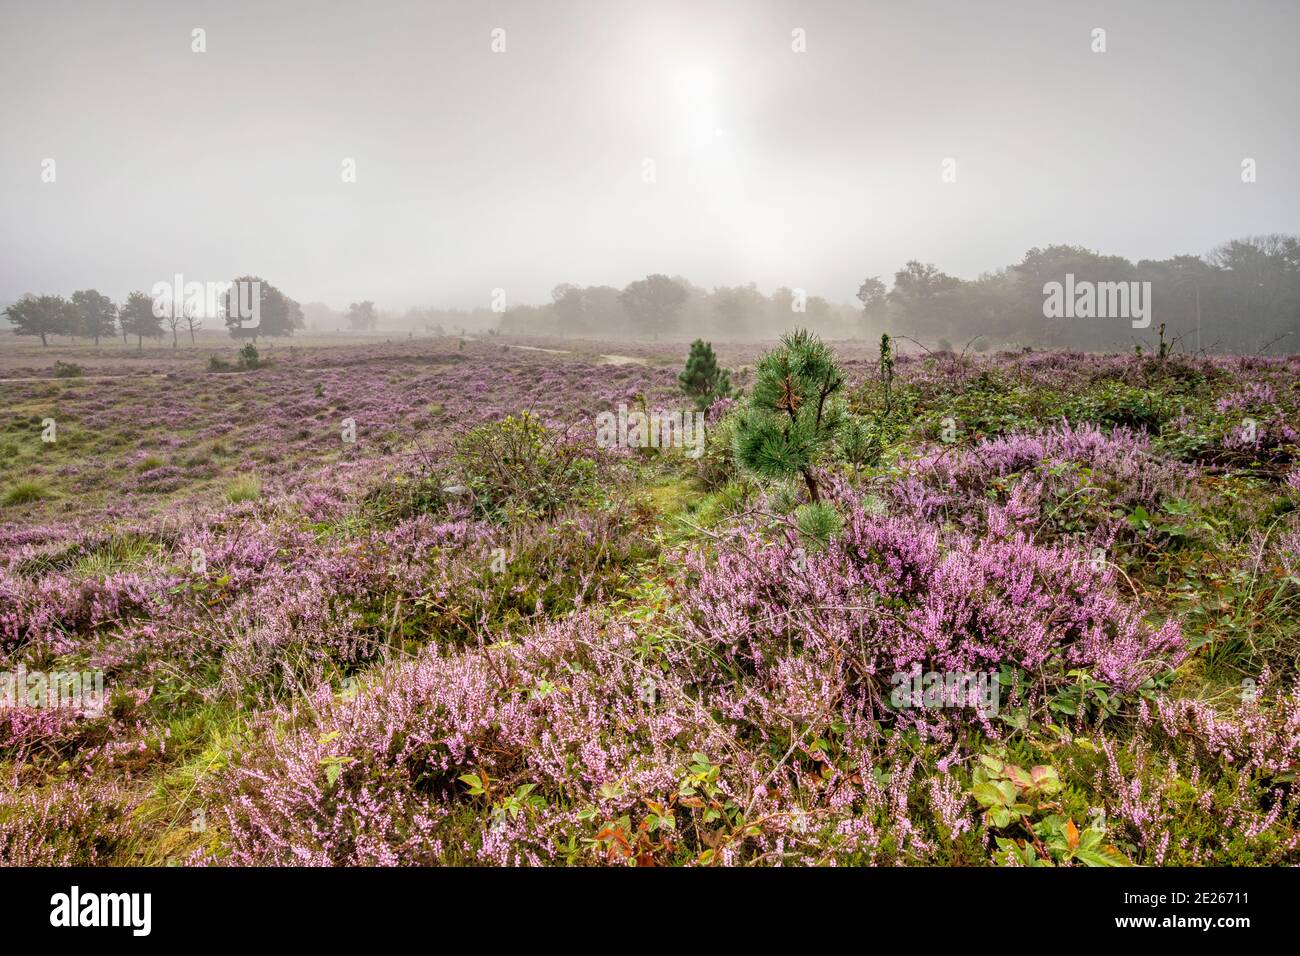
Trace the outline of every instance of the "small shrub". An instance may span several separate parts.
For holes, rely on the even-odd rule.
[[[80,365],[73,363],[66,363],[62,361],[56,361],[53,367],[53,376],[57,378],[67,378],[80,377],[84,374],[84,370]]]
[[[713,409],[710,409],[710,421],[705,432],[704,449],[695,463],[696,473],[707,489],[715,490],[736,478],[737,470],[734,454],[736,415],[727,413],[713,422]],[[718,408],[720,403],[715,403],[714,408]]]
[[[563,435],[551,431],[528,411],[472,429],[458,442],[453,462],[474,497],[476,510],[483,516],[500,519],[551,517],[565,506],[579,501],[595,487],[596,463]]]
[[[385,523],[392,523],[425,514],[439,514],[447,508],[448,496],[444,477],[436,474],[421,474],[414,476],[399,475],[383,482],[373,488],[365,495],[364,502],[379,520]]]

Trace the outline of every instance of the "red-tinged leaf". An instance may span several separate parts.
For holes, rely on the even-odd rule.
[[[1067,843],[1071,850],[1076,849],[1079,845],[1080,838],[1078,829],[1071,819],[1067,819],[1065,829]]]

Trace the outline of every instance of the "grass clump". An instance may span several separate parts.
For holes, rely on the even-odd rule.
[[[233,504],[256,500],[261,496],[261,481],[254,476],[241,476],[233,481],[226,489],[226,500]]]
[[[54,493],[46,483],[39,479],[27,479],[16,483],[8,488],[0,500],[6,507],[19,506],[54,497]]]

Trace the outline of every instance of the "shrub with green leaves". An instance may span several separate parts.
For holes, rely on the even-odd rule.
[[[745,469],[764,479],[802,478],[813,502],[821,500],[814,471],[833,449],[845,413],[838,396],[844,384],[844,377],[831,349],[810,332],[799,330],[784,336],[779,347],[763,356],[759,363],[751,396],[738,414],[735,443],[736,461]]]
[[[552,517],[563,508],[587,498],[596,486],[597,466],[581,447],[569,441],[566,435],[550,430],[532,414],[526,412],[477,427],[465,434],[457,444],[453,462],[464,484],[473,495],[475,509],[481,516],[502,520]]]
[[[1119,426],[1157,432],[1161,425],[1177,415],[1178,407],[1170,397],[1158,390],[1141,388],[1117,381],[1103,381],[1066,404],[1066,415],[1073,422],[1092,422],[1105,427]]]
[[[707,489],[714,490],[735,479],[737,474],[734,449],[737,415],[729,412],[705,430],[704,449],[695,463],[696,473]]]

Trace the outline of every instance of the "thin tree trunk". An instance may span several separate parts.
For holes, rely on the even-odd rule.
[[[804,470],[802,474],[809,492],[811,501],[814,503],[820,502],[819,490],[815,481],[808,470]]]

